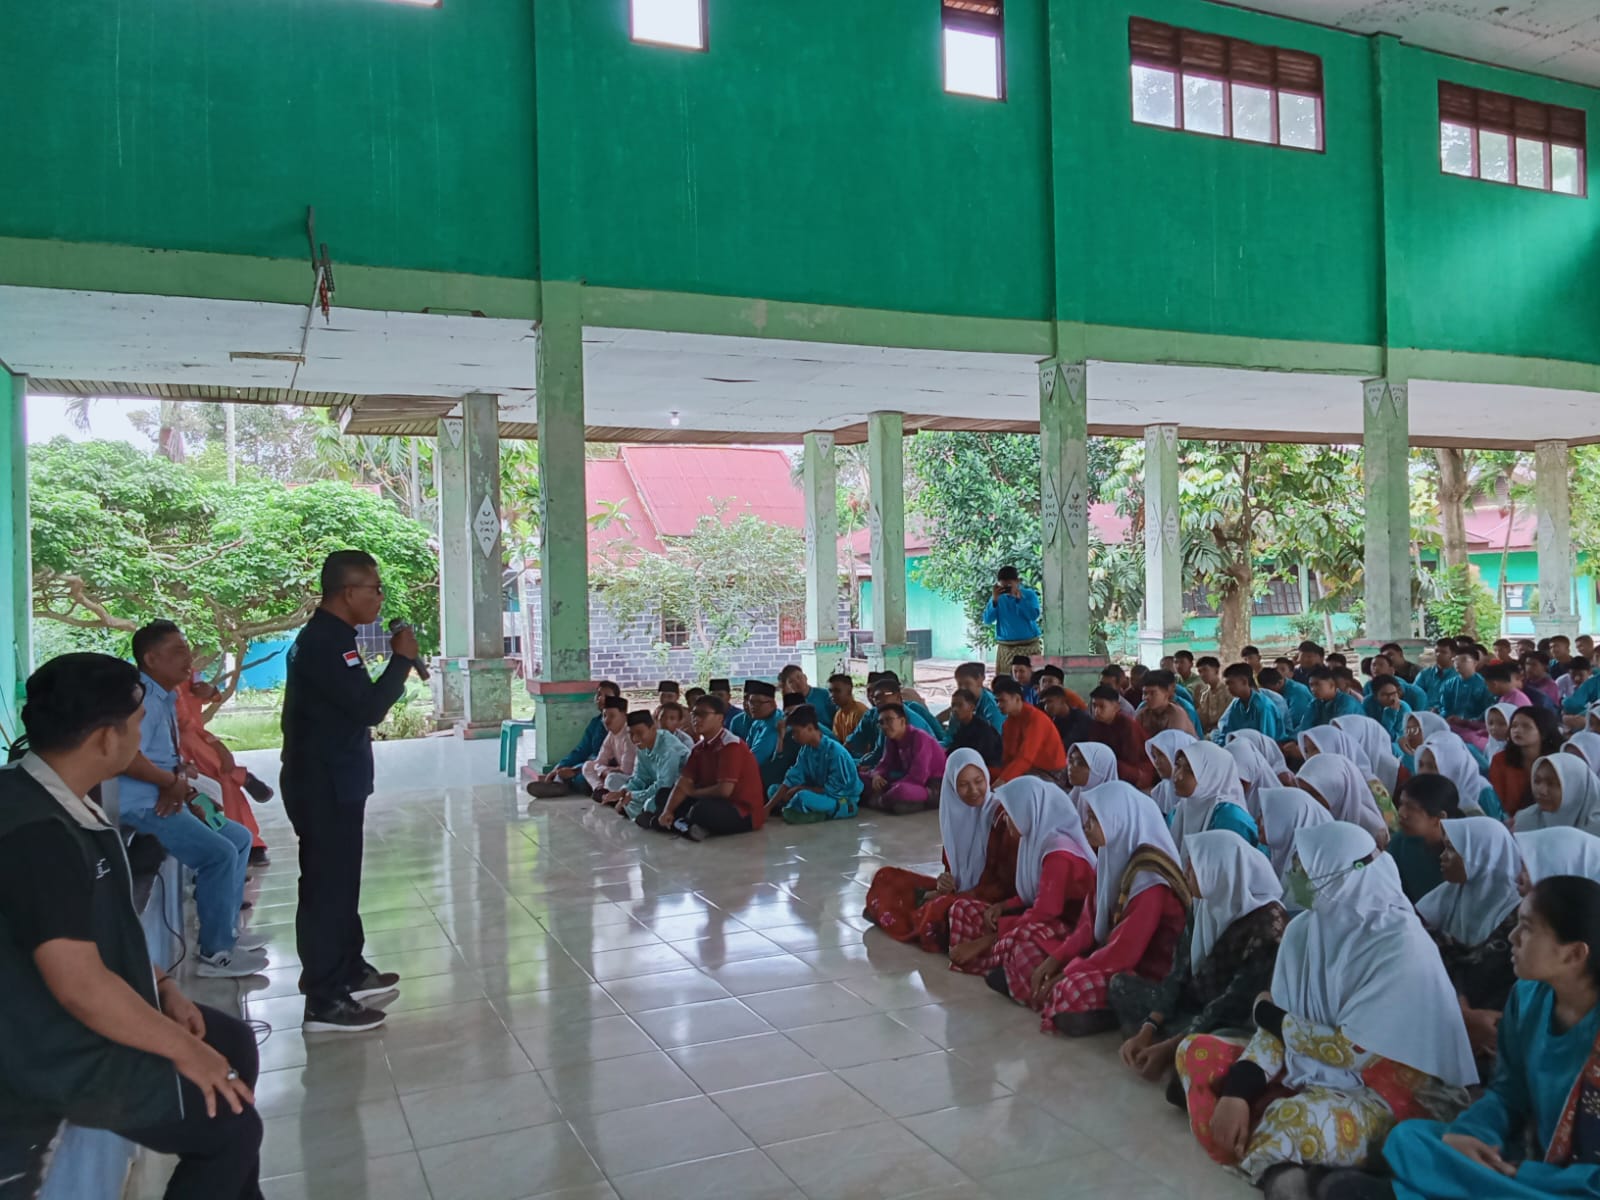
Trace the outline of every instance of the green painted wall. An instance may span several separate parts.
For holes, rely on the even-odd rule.
[[[0,609],[8,628],[0,638],[0,736],[8,741],[21,733],[20,717],[26,677],[31,671],[32,608],[30,538],[28,520],[28,497],[25,377],[11,374],[0,362],[0,427],[4,432],[8,452],[0,457],[0,510],[5,514],[0,523]]]
[[[1573,576],[1574,606],[1580,630],[1588,632],[1599,630],[1600,605],[1597,605],[1596,580],[1586,556],[1580,554],[1574,565]],[[1506,582],[1538,584],[1538,555],[1536,550],[1513,551],[1506,559]],[[1483,583],[1498,596],[1501,579],[1501,552],[1487,551],[1470,555],[1468,559]],[[1505,632],[1512,636],[1535,636],[1533,612],[1510,614]]]
[[[984,657],[970,642],[965,614],[959,605],[929,589],[919,582],[916,573],[924,560],[922,556],[908,555],[906,559],[907,591],[907,629],[929,629],[932,633],[933,658],[952,660],[965,660]],[[860,581],[861,613],[870,613],[873,583],[870,578]]]
[[[311,203],[335,262],[526,277],[536,274],[532,20],[529,0],[447,0],[437,9],[370,0],[51,0],[6,5],[6,68],[0,71],[0,144],[7,167],[0,189],[0,235],[297,258],[306,256],[305,209]]]

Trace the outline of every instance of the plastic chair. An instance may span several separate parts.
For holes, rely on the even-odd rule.
[[[514,778],[517,772],[517,759],[518,745],[522,734],[534,728],[534,721],[530,719],[510,719],[502,721],[500,729],[499,762],[501,773]]]

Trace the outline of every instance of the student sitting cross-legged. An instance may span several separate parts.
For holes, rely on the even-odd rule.
[[[855,816],[864,784],[851,756],[841,743],[822,728],[818,711],[810,704],[800,704],[785,711],[786,738],[792,738],[799,751],[780,782],[768,789],[768,813],[778,812],[787,823],[802,824]]]
[[[690,714],[697,740],[663,809],[650,827],[663,832],[675,832],[698,842],[710,837],[750,832],[763,826],[766,813],[759,766],[747,745],[724,728],[725,705],[715,694],[698,698]]]
[[[904,707],[895,701],[878,705],[879,724],[884,740],[884,750],[878,764],[866,778],[866,793],[861,802],[867,806],[898,814],[922,811],[938,804],[938,788],[945,764],[945,751],[934,736],[910,724]]]
[[[606,782],[608,790],[598,798],[614,807],[619,814],[647,825],[663,807],[678,779],[690,748],[667,730],[658,726],[647,710],[637,710],[627,715],[627,733],[635,752],[632,773],[624,780],[613,774]]]

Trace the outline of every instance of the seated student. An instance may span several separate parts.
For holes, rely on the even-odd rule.
[[[1290,711],[1287,699],[1283,696],[1278,688],[1281,684],[1282,678],[1274,667],[1265,667],[1255,678],[1258,693],[1270,703],[1276,711],[1280,727],[1287,728],[1291,727]],[[1269,678],[1276,686],[1268,686]]]
[[[1294,838],[1299,829],[1332,822],[1333,818],[1327,809],[1302,789],[1295,787],[1277,787],[1263,790],[1261,798],[1262,814],[1260,825],[1261,843],[1267,847],[1275,876],[1282,882],[1292,861]],[[1283,898],[1284,907],[1292,914],[1302,910],[1287,893]]]
[[[1262,758],[1275,773],[1279,782],[1285,786],[1295,786],[1295,775],[1289,768],[1281,746],[1278,742],[1255,730],[1242,730],[1229,735],[1227,741],[1247,741],[1255,747]]]
[[[1549,654],[1552,676],[1559,680],[1568,669],[1574,650],[1571,640],[1565,635],[1553,635],[1549,643]]]
[[[1363,743],[1335,724],[1311,730],[1301,736],[1301,744],[1307,761],[1319,754],[1329,754],[1349,759],[1365,779],[1368,790],[1378,810],[1385,820],[1390,835],[1397,826],[1397,817],[1391,793],[1385,785],[1372,765]],[[1374,836],[1383,844],[1385,839],[1374,830]],[[1348,721],[1366,720],[1360,717],[1342,718]]]
[[[1083,797],[1083,833],[1096,852],[1095,887],[1072,929],[1062,940],[1035,947],[1031,971],[1017,978],[1026,960],[1011,964],[1013,995],[1041,1012],[1041,1029],[1082,1037],[1115,1029],[1118,1022],[1108,993],[1111,978],[1128,973],[1156,982],[1171,972],[1177,942],[1187,920],[1189,895],[1170,835],[1152,800],[1119,779],[1094,789]]]
[[[1069,747],[1066,779],[1069,798],[1081,816],[1081,799],[1087,791],[1118,777],[1118,765],[1114,752],[1107,746],[1093,741],[1082,741]]]
[[[1536,693],[1549,703],[1540,707],[1550,707],[1559,710],[1562,699],[1557,682],[1550,674],[1548,658],[1537,653],[1531,653],[1521,656],[1520,663],[1523,679],[1523,689],[1532,699]]]
[[[1328,667],[1336,672],[1341,669],[1348,670],[1348,661],[1345,654],[1337,652],[1332,652],[1325,655],[1324,662]]]
[[[620,787],[633,772],[635,761],[635,747],[628,735],[628,703],[623,697],[607,697],[602,715],[606,735],[594,756],[582,765],[581,772],[589,793],[598,801],[602,799],[607,790]]]
[[[1332,724],[1359,753],[1360,757],[1383,787],[1391,796],[1399,781],[1400,762],[1394,751],[1392,740],[1384,726],[1378,721],[1364,715],[1337,717]]]
[[[85,1128],[104,1129],[178,1160],[165,1192],[167,1200],[257,1200],[262,1122],[253,1105],[259,1063],[254,1035],[244,1023],[215,1009],[194,1004],[151,957],[131,898],[132,882],[120,835],[90,794],[124,770],[139,751],[143,711],[141,678],[136,667],[106,655],[73,652],[48,661],[28,678],[22,718],[30,753],[0,771],[0,948],[6,1018],[0,1030],[0,1095],[8,1129],[48,1138],[63,1118]]]
[[[1431,711],[1438,705],[1442,689],[1446,681],[1456,675],[1453,664],[1455,652],[1455,643],[1453,638],[1440,638],[1435,644],[1433,665],[1420,670],[1413,682],[1424,691],[1427,701],[1427,708]]]
[[[777,706],[777,690],[775,686],[760,680],[746,679],[744,686],[744,711],[747,719],[732,729],[750,748],[758,764],[765,765],[779,751],[782,735],[782,718]]]
[[[682,744],[686,752],[693,748],[694,740],[685,727],[688,721],[688,709],[681,703],[662,704],[655,717],[655,723],[662,733],[672,736]]]
[[[1431,735],[1423,744],[1416,757],[1418,773],[1435,773],[1447,777],[1455,784],[1464,815],[1487,815],[1498,819],[1504,816],[1503,806],[1489,781],[1481,774],[1463,739],[1452,732]]]
[[[1031,706],[1037,705],[1037,687],[1033,679],[1033,670],[1030,656],[1020,655],[1012,658],[1010,666],[1010,676],[1021,687],[1025,702]]]
[[[1102,685],[1093,690],[1090,696],[1092,723],[1086,739],[1109,746],[1116,755],[1120,778],[1138,788],[1147,789],[1154,785],[1155,778],[1152,766],[1144,751],[1146,736],[1138,722],[1122,711],[1123,700],[1112,687]]]
[[[1520,668],[1509,662],[1500,662],[1485,666],[1479,673],[1491,695],[1491,708],[1494,703],[1509,703],[1516,708],[1529,707],[1534,703],[1520,687]]]
[[[1397,830],[1387,850],[1400,872],[1403,889],[1414,902],[1444,883],[1440,860],[1445,843],[1444,821],[1463,818],[1458,791],[1454,783],[1443,775],[1416,774],[1400,786],[1397,796]]]
[[[706,689],[698,687],[690,687],[683,693],[682,706],[685,713],[684,728],[688,728],[688,715],[694,704],[702,697],[708,694]]]
[[[1253,677],[1257,677],[1263,667],[1263,658],[1260,649],[1253,645],[1247,645],[1240,651],[1240,658],[1251,669]]]
[[[1035,673],[1034,680],[1039,697],[1039,706],[1043,706],[1045,693],[1052,688],[1059,689],[1065,697],[1068,706],[1071,710],[1086,712],[1088,708],[1087,702],[1074,690],[1065,686],[1065,674],[1062,668],[1053,664],[1046,664]]]
[[[1380,648],[1380,655],[1385,658],[1397,676],[1408,683],[1415,683],[1420,670],[1420,665],[1407,660],[1402,646],[1397,642],[1387,642]]]
[[[1229,666],[1223,675],[1226,692],[1231,701],[1222,714],[1210,736],[1211,741],[1219,745],[1231,734],[1250,729],[1256,730],[1275,741],[1282,741],[1288,735],[1280,724],[1276,707],[1256,690],[1254,677],[1246,663],[1234,663]]]
[[[656,690],[657,694],[657,704],[656,715],[661,707],[670,703],[676,704],[681,702],[681,689],[679,683],[674,680],[663,680],[658,682]]]
[[[842,743],[848,742],[854,735],[870,711],[870,707],[854,697],[854,677],[847,673],[837,673],[829,677],[829,695],[835,711],[832,728],[835,737]]]
[[[1486,713],[1486,727],[1493,750],[1488,769],[1488,782],[1493,789],[1506,816],[1512,816],[1533,804],[1531,772],[1534,763],[1540,758],[1562,752],[1563,732],[1559,716],[1552,710],[1530,707],[1504,712],[1504,705],[1495,705]],[[1495,747],[1495,725],[1498,718],[1503,726],[1502,741]]]
[[[1414,711],[1428,708],[1428,694],[1417,685],[1409,682],[1395,672],[1389,659],[1380,654],[1371,659],[1370,678],[1362,690],[1366,700],[1365,709],[1368,716],[1376,716],[1371,700],[1376,686],[1381,680],[1393,678],[1400,689],[1403,701]]]
[[[199,816],[191,804],[197,794],[191,782],[191,769],[179,755],[176,709],[177,689],[193,676],[193,656],[186,640],[175,623],[158,620],[141,627],[132,638],[132,652],[139,671],[147,719],[143,725],[138,750],[119,779],[120,824],[126,829],[155,837],[170,854],[194,872],[199,951],[196,973],[206,977],[244,978],[267,969],[267,956],[259,944],[239,939],[238,924],[253,838],[245,827],[218,815],[215,825]]]
[[[829,689],[812,686],[804,670],[800,665],[791,663],[781,668],[778,678],[780,692],[785,696],[794,695],[801,697],[800,702],[811,705],[816,711],[819,723],[823,729],[831,731],[834,718],[837,714]]]
[[[1260,797],[1263,791],[1282,786],[1277,774],[1253,743],[1237,737],[1228,741],[1222,749],[1233,759],[1236,773],[1242,788],[1247,811],[1257,825],[1259,839],[1260,810]]]
[[[1148,737],[1169,729],[1198,734],[1197,717],[1186,697],[1179,699],[1175,676],[1166,671],[1154,671],[1146,674],[1142,682],[1142,703],[1135,711],[1135,718]]]
[[[998,677],[994,684],[996,700],[1005,718],[1002,734],[1002,766],[994,776],[995,787],[1032,773],[1060,784],[1066,765],[1066,750],[1055,724],[1048,715],[1026,702],[1020,685],[1010,678]]]
[[[782,695],[782,712],[779,716],[778,727],[778,745],[772,756],[760,764],[764,792],[770,796],[772,789],[781,784],[785,776],[798,759],[801,747],[789,731],[787,724],[789,713],[806,703],[803,694],[785,691]],[[827,737],[831,739],[831,733],[825,733]]]
[[[638,710],[627,714],[627,733],[634,748],[635,756],[633,770],[626,779],[618,782],[614,776],[609,780],[607,792],[597,798],[613,807],[619,814],[648,826],[655,813],[663,809],[679,777],[692,747],[658,725],[647,710]]]
[[[1220,661],[1212,655],[1198,658],[1196,665],[1197,682],[1191,686],[1191,693],[1201,724],[1200,732],[1207,736],[1214,730],[1234,698],[1224,685]]]
[[[842,744],[821,728],[819,712],[808,704],[799,704],[788,709],[785,716],[786,738],[792,738],[798,748],[797,755],[780,781],[772,785],[768,792],[768,812],[779,811],[785,823],[800,824],[855,816],[863,787],[863,782],[854,761]]]
[[[945,751],[936,737],[910,724],[906,710],[899,702],[879,704],[878,717],[884,740],[884,751],[877,765],[866,779],[866,790],[861,802],[869,807],[901,815],[920,811],[939,802],[938,788],[945,767]]]
[[[972,690],[962,687],[952,695],[948,736],[944,744],[948,756],[963,748],[975,752],[989,768],[998,767],[1003,759],[1002,734],[978,713],[979,700]]]
[[[1416,757],[1425,741],[1436,734],[1453,732],[1448,722],[1436,712],[1412,713],[1406,720],[1405,733],[1396,748],[1400,757],[1402,779],[1416,772]],[[1478,748],[1469,743],[1464,743],[1470,755],[1482,774],[1488,772],[1488,760]]]
[[[1390,833],[1384,813],[1379,807],[1363,770],[1348,757],[1331,753],[1320,753],[1306,760],[1297,776],[1300,786],[1328,809],[1335,820],[1356,825],[1363,829],[1382,847],[1387,845]]]
[[[1600,838],[1572,827],[1555,827],[1513,835],[1523,864],[1517,881],[1520,894],[1526,896],[1533,886],[1554,875],[1574,875],[1600,882]]]
[[[1050,687],[1041,691],[1039,706],[1053,721],[1064,746],[1069,750],[1078,743],[1089,740],[1093,721],[1088,711],[1072,707],[1067,690],[1057,687]]]
[[[959,900],[951,911],[951,969],[983,975],[994,990],[1006,995],[1013,981],[1025,988],[1032,965],[1044,956],[1040,946],[1065,934],[1095,887],[1094,854],[1085,836],[1081,819],[1061,788],[1031,775],[999,787],[996,795],[1019,839],[1016,861],[1016,896],[1011,900],[986,906],[976,899]]]
[[[1502,637],[1497,639],[1492,643],[1493,657],[1491,661],[1495,663],[1503,663],[1509,661],[1512,655],[1512,644],[1510,640]]]
[[[1142,692],[1144,685],[1144,679],[1151,669],[1141,662],[1135,662],[1126,672],[1127,687],[1124,692],[1125,697],[1136,709],[1142,698]]]
[[[1580,758],[1600,776],[1600,733],[1585,730],[1572,733],[1562,747],[1562,752],[1574,755]]]
[[[1497,1071],[1485,1095],[1449,1124],[1416,1119],[1398,1124],[1384,1144],[1383,1155],[1393,1173],[1392,1195],[1402,1200],[1536,1200],[1600,1195],[1600,1165],[1594,1157],[1593,1124],[1600,1101],[1600,1057],[1595,1050],[1600,1014],[1600,883],[1561,875],[1541,882],[1521,903],[1514,941],[1515,984],[1499,1026]]]
[[[1109,981],[1108,996],[1123,1031],[1135,1030],[1123,1043],[1119,1054],[1123,1064],[1153,1082],[1171,1072],[1178,1044],[1188,1035],[1248,1030],[1255,1000],[1271,983],[1278,949],[1287,921],[1280,882],[1269,861],[1222,831],[1196,833],[1188,839],[1185,874],[1191,902],[1187,924],[1177,943],[1172,968],[1160,982],[1132,974],[1118,974]],[[1173,1076],[1171,1084],[1182,1101],[1182,1087]]]
[[[604,717],[607,698],[620,697],[620,688],[612,681],[600,681],[596,687],[594,702],[597,713],[588,723],[578,744],[542,776],[537,776],[526,784],[526,791],[531,797],[546,799],[558,798],[575,793],[587,794],[591,788],[582,775],[583,764],[598,755],[608,732]]]
[[[709,837],[751,832],[764,826],[766,805],[760,782],[760,768],[748,746],[724,727],[725,705],[714,693],[698,700],[690,714],[696,740],[663,811],[657,815],[651,827],[662,832],[676,832],[698,843]]]
[[[1493,699],[1488,687],[1478,670],[1480,654],[1476,648],[1468,646],[1458,650],[1453,661],[1455,674],[1441,685],[1438,702],[1434,706],[1434,710],[1447,719],[1453,728],[1463,728],[1481,734],[1484,715]]]
[[[880,706],[885,703],[898,703],[904,707],[912,724],[942,742],[945,730],[931,710],[917,696],[915,692],[903,686],[898,675],[893,672],[884,672],[879,675],[874,694],[877,698],[875,702]]]
[[[1331,724],[1336,717],[1348,715],[1363,715],[1362,702],[1348,692],[1341,689],[1333,668],[1321,665],[1308,673],[1309,687],[1313,696],[1313,702],[1299,725],[1293,732],[1295,737],[1311,729]]]
[[[1213,1160],[1236,1169],[1272,1196],[1312,1196],[1314,1189],[1303,1168],[1364,1167],[1395,1122],[1417,1115],[1444,1116],[1459,1111],[1477,1074],[1454,991],[1429,936],[1402,891],[1394,865],[1362,829],[1338,821],[1299,831],[1287,890],[1308,910],[1287,925],[1269,991],[1253,1007],[1254,1034],[1247,1043],[1206,1034],[1186,1038],[1176,1055],[1193,1132]]]
[[[943,870],[937,878],[896,867],[882,867],[874,874],[862,916],[891,937],[903,942],[914,942],[929,951],[944,953],[953,949],[950,939],[950,911],[959,900],[970,900],[985,906],[1004,903],[1016,895],[1016,863],[1019,839],[1012,825],[1003,818],[999,799],[991,789],[988,769],[972,750],[957,749],[947,757],[939,807]]]
[[[218,690],[206,682],[184,681],[175,692],[175,712],[179,734],[179,747],[182,757],[204,775],[217,781],[223,790],[223,816],[248,830],[252,838],[249,866],[270,866],[267,848],[247,796],[263,803],[274,798],[274,790],[236,762],[230,748],[206,728],[208,719],[204,706],[217,698]]]
[[[1359,704],[1364,702],[1365,696],[1361,685],[1357,680],[1353,671],[1347,668],[1334,666],[1333,670],[1336,683],[1341,692],[1345,693],[1354,698]]]
[[[1556,678],[1563,714],[1568,712],[1566,702],[1588,681],[1592,674],[1592,660],[1582,657],[1568,659],[1565,671]]]
[[[864,777],[874,769],[884,753],[885,744],[878,713],[888,704],[900,704],[912,726],[942,742],[944,733],[931,713],[921,704],[904,698],[896,675],[890,671],[878,674],[868,689],[873,708],[863,719],[856,731],[846,743],[846,747],[856,759]]]
[[[726,680],[715,679],[709,681],[711,694],[721,697],[724,691],[729,695],[724,701],[727,711],[726,729],[735,736],[744,739],[744,731],[749,719],[749,695],[747,691],[736,706],[731,699],[731,691]],[[718,689],[717,684],[724,684],[723,688]]]
[[[1118,709],[1126,716],[1133,717],[1136,711],[1136,706],[1129,698],[1129,683],[1127,673],[1118,664],[1111,664],[1100,672],[1100,686],[1110,688],[1118,693]]]
[[[1515,977],[1511,961],[1510,937],[1517,920],[1520,855],[1512,835],[1501,822],[1489,817],[1469,817],[1443,822],[1444,845],[1439,863],[1444,882],[1416,902],[1416,910],[1434,939],[1457,994],[1471,1044],[1481,1066],[1488,1064],[1495,1054],[1495,1030]]]
[[[1150,761],[1157,780],[1150,794],[1165,818],[1170,822],[1170,816],[1180,802],[1173,786],[1174,761],[1179,751],[1199,740],[1195,736],[1174,730],[1169,730],[1147,739],[1145,748],[1147,757]]]
[[[1297,648],[1294,680],[1309,687],[1309,673],[1316,668],[1325,665],[1326,653],[1323,647],[1313,641],[1305,640]]]
[[[1194,691],[1200,680],[1195,671],[1196,657],[1190,649],[1181,649],[1173,655],[1173,671],[1179,684],[1189,695],[1191,702],[1195,700]]]
[[[1377,721],[1383,729],[1398,759],[1398,746],[1405,733],[1406,721],[1414,711],[1401,697],[1399,681],[1396,677],[1384,677],[1374,681],[1372,698],[1363,706],[1367,716]]]
[[[1578,756],[1563,754],[1548,755],[1538,760],[1533,770],[1532,789],[1534,804],[1516,813],[1513,828],[1518,833],[1539,829],[1566,826],[1581,829],[1600,836],[1600,780]]]
[[[987,679],[984,664],[977,662],[966,662],[957,666],[954,673],[956,688],[970,691],[976,698],[976,714],[998,732],[1002,728],[1004,719],[993,694],[986,685]]]
[[[1209,742],[1197,742],[1178,751],[1174,766],[1173,786],[1179,801],[1170,822],[1172,841],[1182,859],[1187,835],[1213,829],[1232,831],[1254,849],[1259,843],[1259,829],[1250,815],[1234,758],[1224,749]]]

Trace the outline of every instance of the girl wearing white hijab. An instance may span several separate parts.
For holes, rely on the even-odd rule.
[[[1508,744],[1510,723],[1518,709],[1518,705],[1501,702],[1490,706],[1485,715],[1485,726],[1488,740],[1484,749],[1485,756],[1492,761],[1495,755],[1504,750]]]
[[[1251,742],[1231,739],[1224,746],[1224,750],[1234,759],[1238,776],[1245,796],[1247,810],[1259,828],[1261,813],[1259,797],[1263,790],[1280,786],[1277,775]]]
[[[1355,824],[1366,830],[1379,845],[1386,845],[1390,832],[1384,815],[1373,796],[1367,779],[1356,763],[1341,755],[1323,753],[1307,759],[1297,777],[1301,787],[1308,792],[1327,809],[1335,820]]]
[[[1399,760],[1393,752],[1392,743],[1388,733],[1379,721],[1364,715],[1347,715],[1334,718],[1332,724],[1362,750],[1372,771],[1391,797],[1398,785]]]
[[[1557,875],[1574,875],[1600,882],[1600,838],[1573,827],[1554,827],[1513,834],[1523,862],[1518,879],[1519,893],[1524,896],[1543,879]]]
[[[1253,745],[1276,774],[1280,782],[1287,786],[1293,775],[1289,770],[1281,748],[1278,743],[1259,730],[1241,730],[1229,734],[1226,742],[1245,741]]]
[[[1600,734],[1586,730],[1581,730],[1570,735],[1563,747],[1563,752],[1577,756],[1587,763],[1596,774],[1600,776]]]
[[[1521,866],[1520,852],[1512,835],[1499,820],[1481,816],[1443,821],[1446,842],[1440,865],[1445,882],[1417,901],[1416,910],[1434,938],[1458,996],[1475,1052],[1484,1059],[1494,1055],[1498,1021],[1516,977],[1512,962],[1510,938],[1516,924],[1520,898],[1517,881]]]
[[[1067,777],[1071,786],[1068,794],[1076,811],[1081,815],[1080,803],[1082,795],[1086,790],[1118,777],[1118,764],[1115,751],[1109,746],[1099,743],[1078,741],[1068,751]]]
[[[1042,1029],[1077,1036],[1113,1030],[1118,1021],[1110,1006],[1108,988],[1111,977],[1128,971],[1149,980],[1163,979],[1171,969],[1175,948],[1188,914],[1188,892],[1171,836],[1153,800],[1121,780],[1105,783],[1083,797],[1085,836],[1097,850],[1096,889],[1066,939],[1045,947],[1027,976],[1028,988],[1012,994],[1028,998],[1042,1013]]]
[[[1199,740],[1193,734],[1180,730],[1168,729],[1149,737],[1145,744],[1145,751],[1159,779],[1150,794],[1164,816],[1169,818],[1179,801],[1172,784],[1175,757],[1179,751]]]
[[[1434,773],[1449,779],[1455,784],[1463,813],[1467,815],[1486,815],[1500,818],[1505,815],[1493,788],[1482,774],[1462,738],[1453,732],[1430,734],[1416,755],[1417,774]]]
[[[1015,837],[1001,817],[1001,806],[990,785],[990,773],[977,751],[963,748],[950,753],[942,779],[939,819],[942,842],[943,871],[938,877],[899,867],[881,867],[875,874],[865,902],[864,917],[896,940],[914,942],[929,951],[943,953],[950,947],[950,915],[953,905],[964,898],[984,906],[1015,896]]]
[[[1262,837],[1269,850],[1273,869],[1280,882],[1288,869],[1293,855],[1293,838],[1300,828],[1328,823],[1334,820],[1328,809],[1300,788],[1279,787],[1262,792]],[[1285,897],[1285,905],[1291,912],[1298,911],[1291,898]]]
[[[988,907],[975,900],[958,900],[951,910],[952,967],[969,973],[994,975],[990,982],[1004,991],[1007,963],[1025,948],[1064,936],[1095,887],[1095,856],[1084,835],[1081,819],[1066,793],[1056,785],[1035,776],[1024,776],[1001,786],[995,794],[1020,838],[1016,860],[1016,899]]]
[[[1398,873],[1367,832],[1345,822],[1300,829],[1290,887],[1313,907],[1288,923],[1277,960],[1269,996],[1254,1007],[1256,1033],[1245,1047],[1211,1035],[1187,1038],[1176,1056],[1196,1137],[1215,1160],[1234,1167],[1258,1184],[1306,1187],[1308,1178],[1283,1178],[1307,1166],[1361,1167],[1397,1120],[1415,1116],[1452,1117],[1466,1102],[1465,1088],[1479,1079],[1456,996],[1433,943],[1400,887]],[[1257,1120],[1251,1109],[1275,1084],[1293,1094],[1268,1103]]]
[[[1300,734],[1298,740],[1302,753],[1307,760],[1318,754],[1336,754],[1350,759],[1369,777],[1376,778],[1373,768],[1363,747],[1336,725],[1324,725],[1307,730]]]
[[[1189,1034],[1248,1029],[1254,1000],[1269,984],[1287,916],[1281,901],[1281,886],[1268,861],[1224,830],[1195,833],[1188,838],[1186,875],[1192,901],[1186,935],[1178,941],[1172,970],[1158,983],[1133,974],[1119,974],[1110,981],[1109,998],[1122,1026],[1138,1030],[1121,1046],[1122,1063],[1153,1081],[1171,1067],[1178,1043]]]
[[[1235,759],[1224,748],[1208,742],[1197,742],[1177,754],[1173,783],[1180,802],[1172,815],[1171,828],[1172,841],[1181,856],[1186,835],[1214,828],[1231,830],[1253,847],[1259,842],[1258,828],[1249,812]]]
[[[1407,716],[1404,736],[1398,744],[1401,766],[1410,774],[1417,774],[1416,756],[1426,739],[1436,734],[1453,732],[1444,717],[1430,712],[1413,712]],[[1480,771],[1487,772],[1488,761],[1477,747],[1468,744],[1468,750],[1478,764]]]
[[[1532,786],[1535,804],[1516,813],[1514,828],[1517,833],[1562,826],[1572,827],[1600,836],[1600,779],[1578,755],[1560,753],[1540,758],[1533,768]]]

